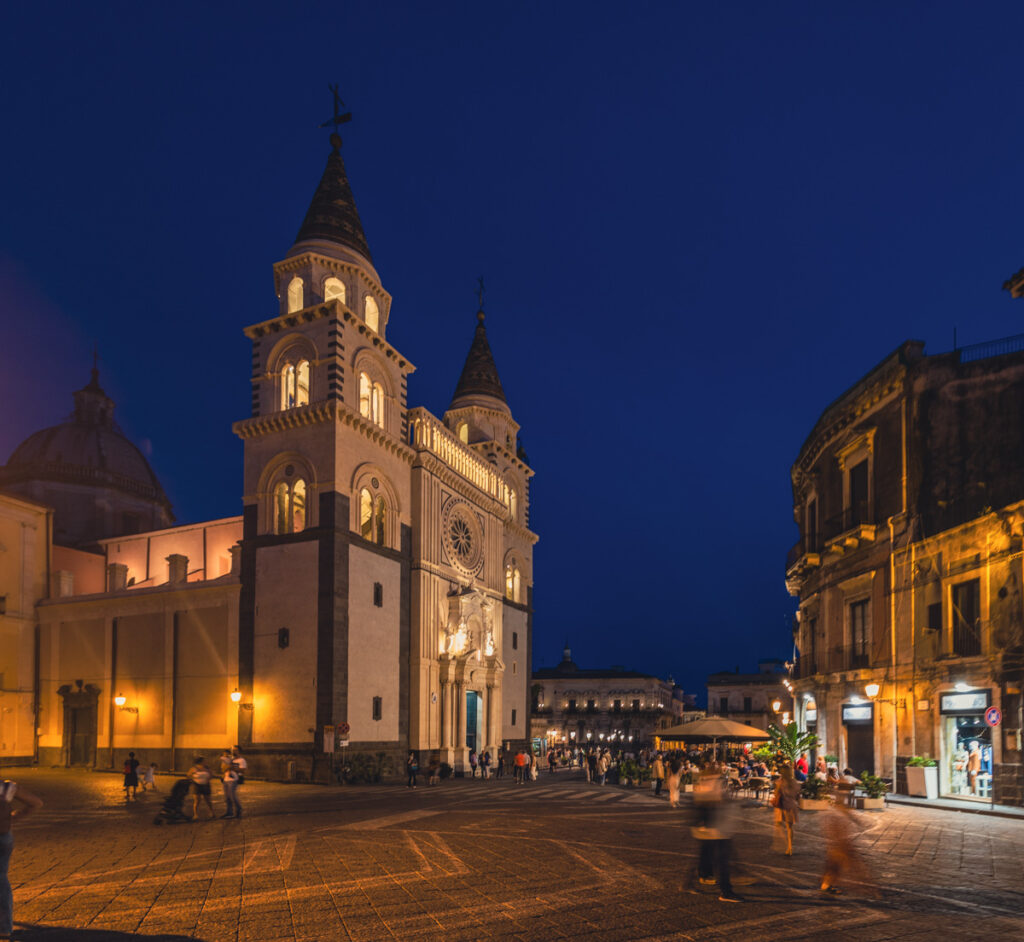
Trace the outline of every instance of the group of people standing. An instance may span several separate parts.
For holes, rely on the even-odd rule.
[[[242,818],[242,808],[238,796],[239,786],[244,783],[248,766],[237,745],[225,750],[217,760],[219,769],[218,774],[222,786],[226,809],[220,817],[225,819]],[[200,800],[208,807],[210,820],[216,816],[211,799],[213,772],[207,765],[204,757],[196,756],[187,774],[190,785],[189,793],[192,799],[192,820],[198,820]]]

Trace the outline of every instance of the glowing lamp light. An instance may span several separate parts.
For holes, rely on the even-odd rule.
[[[877,683],[870,683],[865,686],[865,692],[868,698],[873,699],[878,696],[880,689],[880,685]]]
[[[789,712],[784,712],[782,715],[782,720],[784,725],[789,723],[790,719],[790,715]]]
[[[123,694],[119,693],[114,699],[115,704],[119,707],[123,707],[126,703],[126,699]]]
[[[955,690],[959,692],[966,692],[971,689],[969,685],[963,682],[959,682],[955,684]]]
[[[230,694],[230,699],[236,704],[240,702],[242,695],[236,687]]]
[[[780,699],[776,699],[772,701],[772,706],[773,712],[777,713],[780,711],[782,704]]]

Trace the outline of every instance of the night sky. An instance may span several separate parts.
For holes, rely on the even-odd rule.
[[[788,469],[821,409],[906,338],[924,339],[930,353],[991,339],[1024,331],[1024,307],[1000,287],[1024,263],[1021,95],[1024,10],[1019,4],[870,3],[864,4],[409,4],[371,3],[216,5],[87,4],[8,4],[0,44],[4,139],[0,220],[0,462],[28,435],[71,412],[71,391],[87,383],[93,344],[122,429],[146,451],[182,523],[241,513],[241,445],[229,426],[249,414],[249,347],[241,328],[277,314],[270,266],[289,250],[330,151],[321,123],[332,113],[328,82],[337,82],[353,114],[342,151],[377,269],[394,300],[387,338],[419,367],[410,381],[410,404],[445,411],[473,335],[477,275],[486,277],[487,328],[507,396],[535,472],[530,525],[541,536],[535,552],[535,667],[556,663],[567,638],[581,667],[616,664],[666,675],[701,694],[706,673],[791,654],[784,556],[796,539]]]

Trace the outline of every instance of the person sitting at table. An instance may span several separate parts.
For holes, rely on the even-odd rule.
[[[860,779],[855,776],[850,768],[844,768],[842,778],[841,776],[841,781],[851,784],[857,785],[861,784]]]

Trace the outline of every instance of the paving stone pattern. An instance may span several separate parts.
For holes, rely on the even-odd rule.
[[[161,796],[149,794],[125,804],[118,775],[23,769],[4,771],[42,795],[47,807],[18,826],[11,876],[16,898],[16,939],[97,942],[134,938],[225,940],[401,940],[556,939],[810,940],[836,937],[844,942],[932,939],[937,931],[958,941],[1024,938],[1024,822],[902,806],[863,815],[866,827],[859,840],[871,880],[834,899],[818,893],[824,850],[814,812],[801,815],[792,859],[772,851],[771,810],[744,800],[735,850],[744,904],[720,903],[716,888],[696,885],[692,875],[696,853],[686,808],[674,811],[648,791],[589,785],[565,771],[519,787],[510,780],[447,782],[437,788],[392,786],[340,788],[249,782],[242,788],[245,818],[153,826]],[[165,795],[172,778],[158,779]]]

